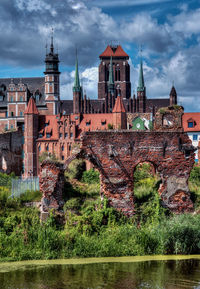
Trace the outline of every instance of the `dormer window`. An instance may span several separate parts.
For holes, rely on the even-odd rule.
[[[194,122],[193,121],[189,121],[188,124],[188,128],[193,128],[194,126]]]

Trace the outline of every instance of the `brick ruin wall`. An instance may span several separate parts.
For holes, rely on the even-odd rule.
[[[101,194],[105,195],[109,201],[110,205],[121,211],[128,216],[134,215],[134,171],[138,163],[149,162],[153,165],[155,169],[160,175],[162,182],[159,191],[164,206],[175,212],[191,211],[193,208],[193,204],[191,200],[188,185],[188,179],[194,163],[194,152],[189,138],[186,133],[180,132],[144,132],[122,131],[115,131],[113,132],[86,132],[82,138],[82,151],[83,157],[93,163],[95,167],[99,170],[101,177]]]
[[[3,172],[9,174],[14,171],[15,175],[20,176],[22,171],[23,161],[22,157],[23,147],[23,134],[20,130],[18,131],[12,132],[8,132],[1,134],[0,135],[0,172]]]

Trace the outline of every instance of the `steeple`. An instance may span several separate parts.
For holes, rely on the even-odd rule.
[[[143,62],[141,57],[140,64],[139,75],[139,79],[138,84],[137,91],[144,91],[145,89],[144,79],[143,72]]]
[[[75,72],[75,79],[73,89],[74,92],[81,92],[81,88],[79,76],[78,64],[78,60],[77,53],[76,51],[76,57]]]
[[[114,77],[113,68],[112,55],[110,58],[109,74],[108,89],[108,90],[110,93],[114,93]]]
[[[177,94],[176,90],[174,86],[174,82],[173,84],[170,92],[170,105],[173,106],[171,105],[176,105],[177,103]]]
[[[53,36],[54,31],[52,27],[51,40],[50,52],[53,54],[54,54],[54,49]]]
[[[141,55],[140,60],[139,77],[137,91],[137,103],[136,108],[137,112],[143,113],[146,112],[146,90],[144,82],[143,69],[143,64],[142,57]]]

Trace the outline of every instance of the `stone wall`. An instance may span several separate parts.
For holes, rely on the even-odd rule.
[[[20,131],[12,132],[8,132],[1,134],[0,135],[0,171],[3,172],[10,174],[13,171],[16,175],[20,176],[22,171],[23,157],[22,159],[23,151],[23,133],[19,130]]]

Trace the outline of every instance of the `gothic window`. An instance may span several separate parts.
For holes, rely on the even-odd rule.
[[[59,138],[62,138],[62,133],[59,133]]]
[[[71,145],[69,145],[69,151],[71,151]]]
[[[61,149],[62,149],[63,152],[64,150],[64,146],[63,144]]]
[[[46,151],[49,151],[49,145],[46,146]]]

